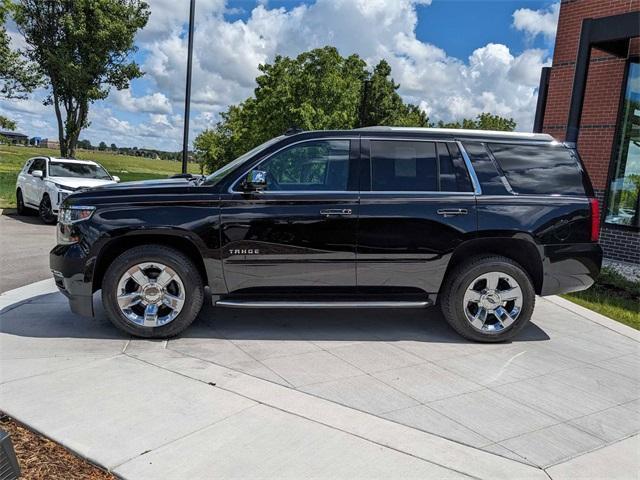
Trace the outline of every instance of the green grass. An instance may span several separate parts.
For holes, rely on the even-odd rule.
[[[596,282],[590,289],[562,296],[566,299],[627,325],[640,331],[640,282],[632,282],[611,269],[603,268],[601,273]]]
[[[113,175],[119,176],[122,182],[128,181],[165,178],[180,172],[181,166],[180,162],[122,155],[116,155],[108,152],[90,151],[79,151],[76,156],[80,159],[92,160],[101,164]],[[44,155],[59,156],[59,151],[41,148],[0,145],[0,208],[15,207],[15,183],[19,172],[28,158]],[[189,164],[189,173],[199,173],[199,166],[195,164]]]

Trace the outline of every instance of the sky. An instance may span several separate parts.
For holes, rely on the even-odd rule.
[[[482,111],[516,119],[519,131],[531,131],[541,68],[551,63],[559,6],[556,0],[197,0],[190,130],[191,141],[202,130],[215,124],[221,112],[252,95],[259,64],[271,62],[276,55],[294,56],[309,49],[330,45],[336,46],[342,55],[359,54],[371,67],[383,58],[389,62],[401,96],[425,111],[432,121],[449,121],[474,117]],[[189,12],[189,0],[148,0],[151,13],[147,26],[137,34],[135,59],[146,74],[132,82],[128,90],[112,90],[108,98],[91,105],[89,117],[91,123],[81,136],[96,145],[101,141],[111,144],[176,151],[181,149],[182,142],[187,46],[186,30]],[[41,104],[46,92],[36,91],[27,101],[0,99],[0,113],[18,122],[18,131],[28,135],[58,139],[53,107]],[[19,34],[9,25],[14,47],[24,47]]]

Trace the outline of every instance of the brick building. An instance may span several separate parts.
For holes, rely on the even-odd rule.
[[[576,143],[601,203],[601,242],[607,258],[640,264],[640,0],[562,0],[552,67],[543,68],[534,130],[548,133],[560,140]]]

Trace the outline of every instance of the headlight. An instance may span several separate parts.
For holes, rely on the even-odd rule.
[[[92,215],[96,208],[92,206],[67,206],[59,208],[58,222],[65,225],[71,225],[80,222],[88,220]]]
[[[56,183],[57,182],[49,182],[58,189],[72,192],[76,190],[76,188],[74,188]]]
[[[57,243],[61,245],[68,245],[78,243],[81,235],[79,230],[76,225],[81,222],[88,220],[92,215],[95,210],[95,207],[89,206],[67,206],[59,208],[58,219],[58,223],[56,231]]]

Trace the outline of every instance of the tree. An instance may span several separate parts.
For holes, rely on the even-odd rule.
[[[6,22],[13,5],[9,0],[0,0],[0,95],[9,98],[25,98],[27,94],[31,92],[41,84],[42,78],[37,66],[30,63],[21,52],[11,50],[10,39],[5,26]]]
[[[13,121],[1,115],[0,116],[0,129],[6,130],[10,130],[12,131],[16,129],[16,123]]]
[[[258,66],[261,73],[256,79],[257,86],[254,95],[238,105],[234,105],[221,114],[221,120],[214,128],[206,130],[197,137],[194,143],[196,154],[210,170],[215,170],[230,160],[294,126],[305,130],[328,129],[349,129],[365,125],[376,125],[382,122],[388,125],[417,126],[428,126],[428,118],[417,106],[405,104],[397,92],[398,86],[390,77],[391,69],[387,62],[381,61],[370,73],[366,67],[366,63],[357,55],[342,57],[334,47],[325,47],[305,52],[294,58],[277,56],[273,63]],[[367,81],[370,86],[366,91]]]
[[[113,142],[110,146],[110,150],[116,152],[118,149],[116,144],[114,143]]]
[[[119,90],[128,87],[131,80],[143,75],[136,62],[130,59],[130,55],[135,51],[134,38],[137,31],[146,25],[149,15],[148,4],[141,0],[84,0],[62,1],[38,0],[20,0],[16,7],[15,20],[27,44],[27,56],[40,67],[50,87],[45,103],[54,107],[57,120],[61,153],[63,157],[73,157],[81,130],[88,126],[89,104],[107,97],[112,86]]]
[[[77,147],[80,148],[87,150],[91,150],[92,148],[91,142],[89,140],[85,139],[83,140],[79,140],[77,144]]]
[[[464,119],[460,122],[453,122],[445,123],[441,121],[436,125],[440,128],[458,128],[471,129],[488,130],[509,131],[513,131],[517,124],[512,118],[506,118],[484,112],[478,115],[475,120],[473,119]]]
[[[98,149],[100,151],[106,151],[107,149],[107,144],[103,141],[102,140],[99,144]]]
[[[364,95],[361,115],[360,126],[372,126],[381,125],[426,127],[431,126],[427,115],[416,106],[411,104],[405,104],[397,91],[399,87],[391,77],[391,66],[383,59],[375,66],[370,79],[365,86],[367,91]]]

